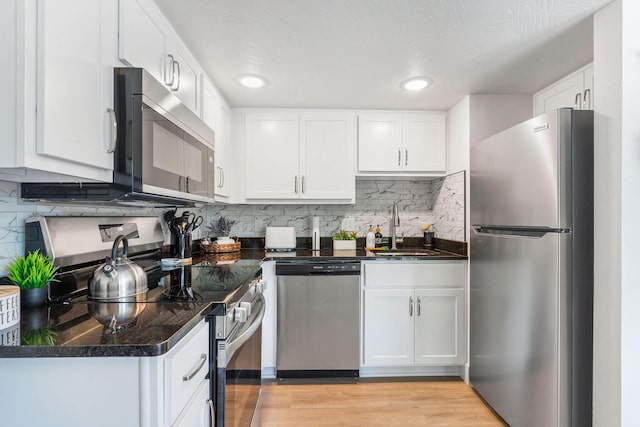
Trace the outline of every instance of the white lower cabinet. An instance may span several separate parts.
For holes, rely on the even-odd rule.
[[[427,261],[423,262],[388,262],[364,263],[363,365],[368,367],[417,366],[462,366],[465,361],[464,289],[466,261]]]
[[[188,403],[186,407],[175,423],[171,426],[176,427],[210,427],[214,425],[215,421],[213,402],[209,397],[209,380],[204,380],[201,383],[192,399]]]
[[[410,313],[414,291],[410,289],[365,289],[364,312],[365,323],[364,350],[364,365],[379,366],[387,366],[414,365],[414,344],[415,340],[414,325],[414,318]]]
[[[93,426],[98,427],[121,426],[151,427],[190,426],[211,426],[211,404],[209,400],[209,380],[207,376],[209,364],[209,325],[203,320],[168,352],[160,356],[140,357],[73,357],[5,358],[0,365],[0,374],[5,382],[13,387],[0,387],[0,400],[5,408],[12,408],[3,414],[2,425],[13,426],[54,426],[77,427]],[[34,411],[33,402],[38,402],[38,408]]]

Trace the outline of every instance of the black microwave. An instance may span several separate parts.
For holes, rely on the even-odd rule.
[[[114,68],[114,107],[117,125],[117,140],[114,155],[113,183],[26,183],[21,186],[21,198],[53,201],[120,202],[146,201],[153,204],[174,205],[188,205],[197,202],[212,202],[214,197],[214,132],[195,114],[180,102],[178,98],[146,71],[140,68]]]

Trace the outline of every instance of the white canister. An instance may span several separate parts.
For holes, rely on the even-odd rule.
[[[0,285],[0,329],[5,329],[20,323],[20,290],[18,286],[8,285]]]

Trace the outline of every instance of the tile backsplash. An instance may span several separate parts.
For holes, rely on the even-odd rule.
[[[200,209],[188,208],[193,212],[203,215],[207,224],[216,220],[222,215],[237,221],[231,233],[243,237],[263,237],[265,226],[295,226],[299,237],[310,236],[312,216],[320,217],[321,236],[330,237],[341,228],[357,231],[358,236],[365,236],[369,225],[380,226],[383,236],[391,235],[391,210],[394,202],[398,202],[400,217],[399,235],[417,237],[422,235],[421,225],[425,223],[434,224],[436,237],[459,241],[465,241],[464,220],[464,171],[446,177],[427,180],[358,180],[356,186],[356,203],[352,205],[231,205],[215,204]],[[24,220],[32,215],[157,215],[161,217],[165,209],[150,207],[129,207],[98,205],[92,206],[82,206],[74,204],[39,204],[19,201],[19,184],[0,181],[0,275],[6,274],[6,265],[18,254],[22,254],[24,250]],[[206,229],[202,227],[194,232],[194,240],[206,236]]]
[[[317,215],[320,219],[320,232],[323,237],[333,236],[340,228],[356,231],[359,237],[365,235],[369,225],[380,226],[383,235],[387,236],[391,235],[391,215],[393,203],[398,201],[400,220],[398,234],[410,237],[418,237],[422,235],[421,224],[434,224],[436,236],[443,239],[465,241],[464,171],[444,177],[427,180],[358,180],[356,186],[356,203],[352,205],[214,205],[206,208],[208,222],[214,221],[222,215],[238,222],[232,229],[232,234],[244,237],[262,237],[266,226],[295,226],[298,237],[311,236],[312,218]]]

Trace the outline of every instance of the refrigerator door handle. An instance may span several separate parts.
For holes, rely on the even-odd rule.
[[[536,227],[510,226],[480,225],[472,225],[473,232],[479,234],[500,235],[522,237],[541,238],[550,233],[563,234],[570,234],[572,229],[564,228]]]

